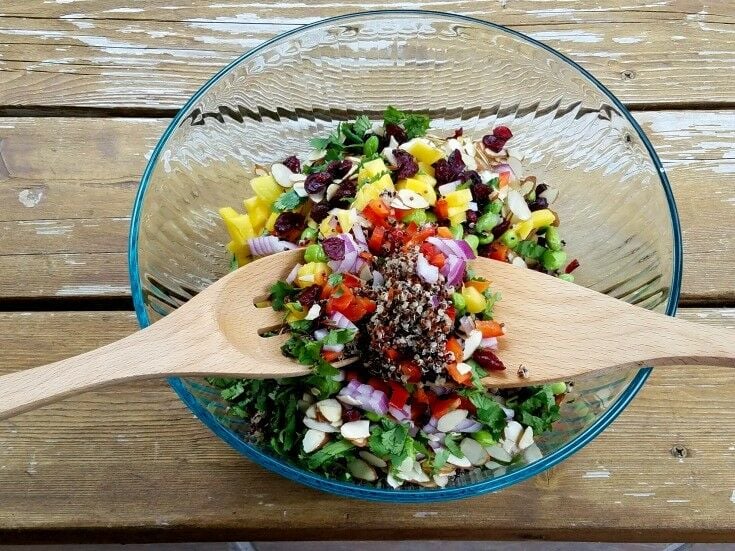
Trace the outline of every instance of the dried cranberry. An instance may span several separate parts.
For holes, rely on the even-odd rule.
[[[292,155],[286,158],[282,163],[294,173],[300,173],[300,162],[297,157]]]
[[[352,162],[347,159],[342,160],[335,160],[330,162],[327,166],[326,171],[331,174],[333,179],[340,179],[344,177],[349,171],[352,167]]]
[[[478,248],[478,256],[489,258],[493,251],[493,247],[489,244],[485,244],[487,245],[480,245]]]
[[[487,135],[483,137],[482,142],[484,146],[492,151],[497,153],[501,151],[505,145],[505,141],[493,135]]]
[[[305,220],[301,214],[292,212],[282,212],[277,218],[274,225],[274,233],[280,237],[285,238],[292,241],[296,239],[304,226]]]
[[[350,422],[360,420],[361,414],[359,410],[353,409],[344,409],[343,411],[342,418],[344,422]]]
[[[356,194],[357,190],[357,184],[356,180],[346,180],[341,183],[336,191],[330,200],[330,204],[336,206],[341,202],[347,199],[353,198]]]
[[[323,221],[327,217],[329,212],[331,208],[325,201],[318,203],[314,204],[311,209],[310,216],[314,221],[318,223]]]
[[[466,217],[467,221],[469,224],[473,224],[477,222],[478,217],[478,213],[476,211],[468,210],[466,213]]]
[[[492,190],[488,185],[481,183],[473,183],[470,188],[473,200],[481,207],[485,205],[489,202],[489,198]]]
[[[548,202],[546,198],[542,197],[537,197],[534,201],[528,202],[528,206],[531,211],[536,211],[548,208]]]
[[[498,126],[493,129],[493,136],[504,141],[511,139],[513,135],[510,129],[506,126]]]
[[[304,289],[299,293],[298,298],[299,303],[305,308],[309,308],[316,303],[320,299],[322,288],[318,285],[313,285]]]
[[[460,177],[460,176],[465,170],[466,166],[463,160],[461,152],[456,148],[449,156],[447,160],[451,169],[455,171],[456,177],[455,179]]]
[[[332,180],[331,174],[327,172],[321,172],[317,173],[314,173],[307,176],[304,184],[306,192],[310,194],[318,194],[324,191],[328,185]]]
[[[322,246],[327,257],[331,260],[340,261],[345,258],[345,241],[338,237],[331,237],[322,241]]]
[[[400,144],[405,143],[408,139],[407,135],[404,129],[398,125],[394,124],[388,124],[385,128],[385,134],[388,139],[392,137]]]
[[[536,185],[535,192],[537,196],[541,194],[547,190],[548,189],[548,185],[543,183]]]
[[[506,368],[502,361],[489,349],[484,348],[482,349],[477,349],[474,353],[472,357],[483,369],[490,371],[496,371],[505,370]]]
[[[400,149],[395,149],[393,153],[398,167],[396,175],[396,180],[400,180],[414,176],[418,171],[418,165],[412,154]]]
[[[572,272],[578,268],[580,264],[578,260],[577,259],[573,259],[567,266],[565,269],[565,273],[568,274],[572,273]]]
[[[460,128],[456,129],[452,137],[452,138],[456,139],[463,136],[463,129],[462,127],[458,127]]]
[[[465,165],[462,159],[461,153],[456,149],[449,155],[448,159],[441,159],[432,164],[432,166],[435,170],[435,177],[439,185],[451,182],[456,180],[461,176],[465,169]]]
[[[510,228],[511,224],[510,220],[503,220],[500,224],[496,226],[492,229],[492,233],[495,238],[498,238]]]
[[[464,172],[461,179],[465,182],[469,182],[472,184],[482,184],[482,180],[480,176],[477,171],[473,170],[469,170]]]

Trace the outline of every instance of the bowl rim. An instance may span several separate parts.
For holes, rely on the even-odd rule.
[[[503,489],[532,477],[556,465],[584,447],[604,430],[627,406],[642,387],[650,374],[650,367],[639,370],[619,398],[588,427],[573,439],[543,458],[516,471],[499,477],[455,487],[399,490],[380,488],[329,479],[262,452],[259,448],[244,441],[234,432],[227,428],[192,395],[180,378],[168,378],[169,384],[183,402],[205,426],[236,450],[262,467],[301,484],[337,495],[374,501],[402,503],[431,502],[465,498]],[[619,111],[637,132],[659,174],[659,179],[667,201],[673,234],[673,256],[672,277],[666,311],[669,316],[675,315],[680,294],[683,261],[681,228],[677,209],[670,184],[662,164],[647,136],[625,106],[600,82],[580,65],[549,46],[513,29],[474,17],[433,10],[416,10],[389,9],[356,12],[319,20],[279,34],[240,56],[220,70],[195,92],[174,117],[155,146],[143,173],[133,206],[128,244],[128,264],[132,298],[138,321],[142,329],[151,324],[143,298],[139,275],[138,238],[142,205],[156,163],[171,134],[179,125],[190,108],[208,89],[233,68],[276,42],[311,29],[351,20],[391,15],[416,17],[431,16],[483,26],[505,33],[542,49],[575,69],[592,83]]]

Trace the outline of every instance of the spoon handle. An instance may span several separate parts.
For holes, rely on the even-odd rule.
[[[207,338],[200,338],[201,320],[196,328],[196,334],[185,324],[187,307],[177,311],[183,314],[171,315],[145,329],[120,340],[80,355],[38,367],[13,373],[0,377],[0,420],[85,391],[115,383],[139,379],[178,374],[207,368],[208,363],[207,356],[211,356],[212,349],[222,345],[214,341],[218,334],[210,330]]]

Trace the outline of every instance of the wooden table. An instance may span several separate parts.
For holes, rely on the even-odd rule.
[[[624,414],[592,444],[557,468],[500,493],[462,502],[392,507],[340,499],[300,487],[263,470],[238,455],[193,418],[163,382],[148,382],[92,393],[0,423],[0,542],[357,538],[370,539],[452,538],[475,539],[526,538],[597,540],[719,541],[735,539],[735,386],[725,370],[702,367],[676,373],[656,373]],[[124,256],[131,204],[147,155],[176,109],[219,67],[270,36],[316,18],[396,4],[362,0],[328,1],[2,0],[0,8],[0,373],[26,368],[90,349],[135,331]],[[632,109],[665,163],[682,216],[686,257],[680,316],[703,323],[735,327],[735,11],[730,0],[631,0],[622,9],[617,1],[467,0],[417,2],[399,4],[469,14],[510,26],[554,46],[592,72]]]

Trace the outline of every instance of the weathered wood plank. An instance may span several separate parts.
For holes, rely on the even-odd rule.
[[[0,105],[32,105],[178,108],[217,68],[271,36],[300,24],[335,15],[395,5],[378,2],[273,2],[233,1],[191,4],[157,0],[132,7],[122,0],[105,0],[92,3],[6,0],[0,20]],[[603,8],[596,0],[583,0],[555,8],[543,0],[524,0],[511,2],[454,0],[439,2],[404,1],[399,7],[444,10],[473,16],[511,26],[553,46],[588,68],[628,104],[720,104],[733,101],[735,84],[730,77],[733,58],[733,13],[728,0],[665,0],[657,3],[643,0]]]
[[[728,370],[692,367],[655,373],[628,410],[594,442],[555,469],[505,491],[464,502],[393,507],[330,497],[304,488],[266,472],[245,460],[201,426],[162,382],[145,382],[88,394],[0,423],[0,540],[4,543],[42,541],[140,540],[357,538],[370,539],[460,538],[465,539],[540,537],[559,540],[710,541],[730,539],[735,528],[732,493],[735,489],[735,386]],[[127,334],[136,328],[132,313],[117,312],[37,313],[0,313],[0,374],[75,354]],[[682,317],[735,329],[735,309],[682,309]],[[673,447],[686,449],[686,458],[673,457]],[[566,503],[564,516],[559,514],[559,503]]]
[[[165,127],[166,120],[136,119],[3,118],[0,122],[0,257],[0,272],[3,276],[0,299],[51,296],[129,295],[125,257],[128,217],[136,187],[148,153]],[[683,297],[687,301],[735,301],[735,235],[727,230],[735,216],[735,111],[635,112],[665,162],[676,195],[684,231],[686,259]]]

